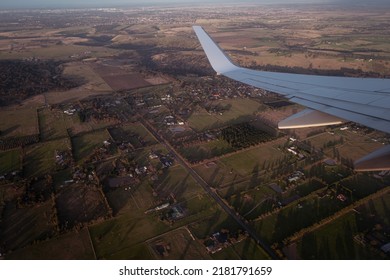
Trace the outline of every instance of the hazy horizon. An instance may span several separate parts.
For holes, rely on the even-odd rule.
[[[204,4],[209,4],[226,3],[224,4],[243,3],[270,4],[305,4],[303,3],[312,4],[335,4],[358,5],[367,5],[371,6],[380,5],[390,5],[387,0],[371,0],[373,1],[365,0],[200,0],[196,1],[190,0],[145,0],[141,1],[137,0],[114,0],[110,1],[104,0],[86,0],[82,1],[72,0],[61,2],[54,0],[2,0],[0,4],[0,8],[6,9],[21,8],[99,8],[108,7],[131,6],[169,5],[178,5],[180,4],[184,5],[191,4],[197,5]]]

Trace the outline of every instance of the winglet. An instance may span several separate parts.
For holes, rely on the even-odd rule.
[[[194,30],[202,46],[203,50],[204,50],[211,65],[218,74],[222,74],[239,69],[222,50],[210,37],[204,30],[201,26],[193,26],[193,30]]]

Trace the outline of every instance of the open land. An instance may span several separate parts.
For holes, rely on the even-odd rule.
[[[50,12],[16,10],[0,14],[0,70],[0,113],[0,257],[7,259],[302,259],[388,259],[389,255],[380,248],[390,243],[389,210],[390,173],[386,172],[356,173],[352,167],[353,161],[389,143],[389,135],[352,123],[324,128],[279,131],[276,123],[303,109],[271,92],[244,85],[214,74],[191,28],[195,24],[203,26],[237,64],[257,69],[298,73],[363,77],[390,77],[389,10],[308,5],[277,8],[270,6],[244,5],[235,7],[155,7],[144,10],[133,8],[90,10],[57,11],[54,18]]]

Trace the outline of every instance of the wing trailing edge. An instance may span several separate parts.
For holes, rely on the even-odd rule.
[[[224,52],[204,30],[201,26],[192,26],[211,65],[217,73],[246,84],[280,94],[291,101],[309,108],[282,121],[277,125],[282,129],[338,124],[345,120],[355,122],[390,134],[390,79],[366,78],[356,78],[280,73],[262,71],[249,69],[237,66],[231,60]],[[365,171],[390,170],[390,146],[385,147],[355,162],[356,170]]]

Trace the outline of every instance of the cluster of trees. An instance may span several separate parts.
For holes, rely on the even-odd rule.
[[[62,62],[50,60],[46,61],[35,61],[7,60],[2,60],[0,63],[0,106],[4,106],[17,103],[29,97],[51,90],[57,89],[66,90],[80,85],[81,84],[61,76],[62,70],[61,66]]]
[[[266,142],[272,140],[274,137],[267,133],[255,127],[248,123],[240,123],[242,124],[233,125],[226,128],[222,129],[221,133],[221,137],[230,144],[233,148],[238,149],[246,148],[250,146],[255,145],[259,143]]]
[[[22,147],[31,144],[39,142],[39,134],[34,134],[36,135],[32,135],[17,137],[13,137],[2,139],[0,139],[0,150],[5,150],[12,149],[18,147]]]

